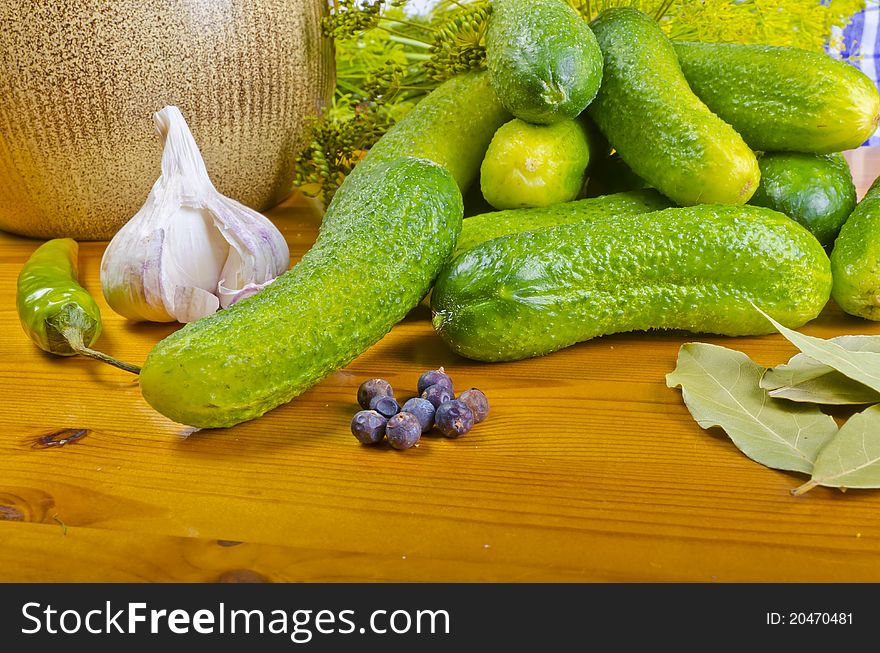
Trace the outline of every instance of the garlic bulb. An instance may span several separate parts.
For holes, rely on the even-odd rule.
[[[169,105],[153,116],[164,145],[160,176],[154,185],[144,205],[112,238],[103,255],[100,276],[104,296],[112,309],[129,319],[162,322],[190,322],[225,308],[265,286],[289,267],[289,251],[285,240],[273,223],[261,214],[218,192],[212,183],[197,145],[179,109]]]

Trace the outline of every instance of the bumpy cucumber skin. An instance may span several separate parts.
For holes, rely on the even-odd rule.
[[[842,226],[856,206],[857,194],[849,165],[841,153],[820,155],[790,152],[765,153],[758,158],[761,171],[761,181],[758,189],[751,199],[750,204],[771,208],[784,213],[804,226],[826,247],[833,243]]]
[[[418,303],[449,256],[461,229],[462,197],[449,170],[427,160],[406,158],[377,165],[369,174],[344,182],[345,192],[337,193],[327,210],[314,246],[289,270],[256,295],[240,301],[229,308],[189,324],[159,342],[149,354],[139,376],[143,397],[159,412],[177,422],[197,427],[227,427],[256,417],[288,401],[355,358],[384,335]]]
[[[819,243],[804,227],[782,214],[760,206],[703,205],[566,225],[501,237],[481,244],[454,259],[438,277],[431,295],[435,329],[457,354],[481,361],[509,361],[543,355],[597,336],[621,332],[672,329],[724,335],[756,335],[774,332],[772,325],[751,305],[751,301],[786,326],[795,328],[816,317],[828,301],[832,281],[828,257]]]
[[[753,149],[764,151],[795,151],[815,153],[831,153],[859,147],[876,129],[880,118],[880,93],[869,77],[853,66],[827,55],[788,47],[748,44],[677,42],[674,46],[683,72],[694,91],[713,111],[738,131]]]
[[[549,125],[537,125],[514,118],[500,127],[492,138],[481,165],[480,184],[483,195],[490,205],[497,209],[505,209],[546,206],[575,199],[583,188],[590,159],[590,135],[584,125],[577,119],[560,121]]]
[[[880,321],[880,177],[878,177],[847,219],[834,243],[830,258],[834,282],[831,297],[844,312],[873,321]]]
[[[758,186],[760,173],[756,156],[734,129],[714,114],[691,90],[680,69],[671,43],[655,20],[630,6],[604,10],[591,24],[604,58],[603,84],[587,111],[611,144],[637,175],[682,206],[704,203],[739,204],[747,202]]]
[[[546,124],[577,117],[595,96],[602,81],[602,56],[595,38],[587,23],[563,0],[495,0],[486,33],[487,68],[494,88],[505,107],[516,117],[531,123]]]
[[[473,216],[465,219],[453,255],[453,257],[484,242],[501,236],[587,220],[597,220],[617,216],[623,216],[644,213],[670,207],[672,202],[652,188],[606,195],[543,207],[495,211]]]
[[[355,179],[370,172],[373,167],[402,156],[411,156],[432,160],[451,171],[463,195],[477,178],[481,162],[494,132],[512,117],[503,106],[492,88],[487,71],[476,71],[459,75],[446,81],[424,98],[372,146],[367,156],[354,169],[349,177]]]

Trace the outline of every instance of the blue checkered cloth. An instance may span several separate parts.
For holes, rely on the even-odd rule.
[[[880,7],[875,0],[868,0],[868,6],[862,11],[854,15],[852,21],[842,30],[842,49],[838,52],[829,52],[833,55],[844,58],[853,57],[851,63],[863,71],[866,75],[877,83],[880,66],[880,32]],[[862,145],[880,146],[880,129]]]

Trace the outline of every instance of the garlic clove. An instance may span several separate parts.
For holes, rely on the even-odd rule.
[[[221,284],[219,290],[220,301],[223,308],[227,308],[236,302],[256,294],[256,293],[271,283],[274,279],[261,284],[250,283],[237,290],[226,288]]]
[[[236,301],[259,290],[289,268],[290,257],[288,245],[276,227],[260,214],[254,212],[257,219],[250,215],[251,210],[224,196],[223,201],[212,205],[217,225],[229,244],[229,254],[220,274],[217,289],[222,309],[226,308]],[[229,219],[230,215],[235,216],[234,220]]]
[[[214,226],[212,217],[208,210],[182,206],[169,221],[166,231],[166,243],[162,253],[166,272],[170,281],[178,285],[191,285],[210,292],[216,289],[221,271],[229,255],[230,247],[223,234]]]
[[[141,232],[125,228],[136,218],[132,218],[113,238],[104,253],[101,264],[100,278],[103,294],[110,307],[125,318],[135,321],[169,322],[175,319],[165,308],[161,295],[161,253],[165,233],[163,229]]]
[[[163,278],[161,284],[162,300],[167,312],[180,322],[189,322],[214,312],[219,308],[219,299],[215,295],[221,271],[231,248],[222,233],[216,229],[212,216],[208,210],[182,206],[170,217],[166,231],[166,241],[161,253]],[[201,295],[206,293],[214,297],[213,303]]]
[[[192,322],[202,317],[215,313],[219,307],[219,298],[215,295],[198,287],[190,286],[176,286],[173,299],[175,319],[182,323]]]

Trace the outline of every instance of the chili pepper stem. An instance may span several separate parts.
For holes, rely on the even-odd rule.
[[[107,363],[116,367],[135,374],[140,374],[140,367],[120,361],[108,355],[90,348],[86,343],[92,344],[97,338],[101,329],[100,322],[90,315],[78,304],[70,302],[50,316],[45,319],[45,329],[49,346],[49,351],[61,355],[69,355],[78,354]]]
[[[67,327],[59,330],[61,334],[69,344],[72,349],[76,352],[87,357],[102,361],[118,368],[135,374],[139,374],[141,369],[139,366],[123,362],[99,351],[91,349],[84,344],[81,331],[75,327]]]
[[[86,347],[82,340],[82,334],[74,328],[69,328],[61,331],[61,334],[75,352],[84,356],[108,363],[120,369],[133,374],[140,374],[141,368],[135,365],[118,360],[102,352]]]

